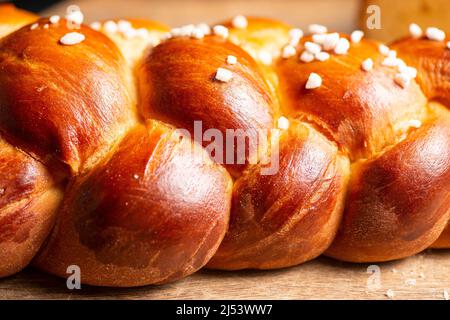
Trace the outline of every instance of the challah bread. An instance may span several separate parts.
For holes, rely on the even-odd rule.
[[[49,156],[66,164],[69,170],[76,174],[88,168],[111,147],[111,144],[135,122],[135,105],[134,86],[131,73],[117,47],[104,35],[82,25],[80,30],[87,39],[79,46],[63,46],[58,42],[68,31],[64,20],[45,28],[50,23],[48,19],[40,19],[33,30],[28,27],[22,28],[13,34],[2,39],[0,55],[2,70],[0,81],[2,100],[0,118],[0,129],[8,139],[15,142],[26,151],[38,155],[42,160]]]
[[[417,68],[419,71],[417,80],[428,99],[431,101],[429,105],[435,112],[439,114],[439,118],[448,119],[448,112],[445,107],[450,105],[450,50],[446,50],[442,50],[442,43],[438,42],[431,42],[421,38],[406,38],[394,42],[392,47],[399,52],[407,63]],[[432,247],[436,248],[450,248],[450,223]],[[447,37],[447,49],[450,49]]]
[[[348,188],[347,203],[340,229],[331,247],[327,250],[326,254],[342,260],[359,262],[374,261],[384,261],[406,257],[413,252],[419,252],[431,245],[440,235],[448,220],[448,182],[450,178],[448,167],[449,151],[449,124],[431,123],[423,126],[410,134],[406,139],[376,158],[355,163],[352,167],[352,176]]]
[[[25,153],[17,149],[0,137],[0,262],[0,277],[16,273],[26,266],[36,254],[38,250],[53,226],[56,211],[63,195],[63,190],[59,184],[44,165]]]
[[[392,82],[396,72],[395,68],[383,66],[382,62],[385,58],[378,50],[378,44],[373,41],[364,39],[360,42],[352,44],[346,55],[335,55],[330,59],[322,62],[300,63],[294,57],[280,61],[277,66],[280,81],[282,105],[284,113],[297,118],[302,118],[318,125],[339,144],[340,148],[354,161],[362,158],[367,159],[372,157],[388,146],[395,144],[410,127],[410,120],[417,120],[422,121],[425,116],[425,108],[426,100],[418,85],[414,83],[404,89]],[[318,90],[309,90],[303,87],[312,71],[320,74],[324,85]],[[361,70],[361,64],[367,57],[371,58],[376,68],[368,72]],[[300,46],[313,39],[307,37],[302,40]]]
[[[66,19],[42,18],[0,39],[0,188],[6,190],[0,196],[0,276],[11,275],[27,265],[34,255],[34,265],[47,272],[64,277],[70,264],[80,266],[82,283],[104,286],[132,286],[166,283],[186,276],[204,267],[229,270],[249,268],[264,269],[287,267],[313,259],[324,253],[339,260],[361,262],[387,261],[413,255],[430,246],[449,248],[450,178],[449,50],[445,41],[406,38],[393,44],[399,57],[375,41],[324,31],[322,26],[312,26],[312,36],[302,37],[301,31],[277,21],[239,16],[210,30],[206,25],[195,25],[170,30],[157,23],[140,20],[112,20],[72,29]],[[250,134],[242,153],[234,143],[231,149],[215,150],[214,157],[207,141],[195,139],[195,121],[201,121],[201,134],[212,128],[223,134],[229,130],[240,130]],[[268,158],[277,160],[277,171],[264,175]],[[231,155],[240,162],[217,162],[216,154]],[[410,50],[410,41],[420,41],[420,51]],[[407,65],[417,68],[417,83],[412,75]],[[260,131],[268,132],[261,143]],[[19,170],[9,164],[20,163]]]
[[[145,117],[158,119],[176,126],[189,129],[194,134],[194,121],[201,119],[203,130],[216,129],[222,132],[231,129],[251,130],[250,141],[256,141],[259,130],[268,130],[272,128],[274,123],[274,99],[264,78],[251,56],[240,48],[225,40],[215,37],[211,37],[200,41],[194,41],[188,38],[179,38],[165,42],[154,48],[151,54],[146,57],[138,72],[140,96],[141,100],[140,107],[141,114]],[[226,83],[220,86],[212,78],[218,68],[224,64],[224,58],[230,55],[235,56],[238,62],[228,68],[234,73],[232,82]],[[246,167],[238,162],[229,166],[235,176]],[[257,147],[253,148],[247,144],[245,155],[252,158],[251,150],[257,154],[261,152]]]
[[[280,136],[279,169],[276,175],[261,175],[261,165],[253,165],[234,183],[233,196],[229,230],[219,250],[208,264],[210,268],[229,269],[258,268],[263,269],[278,268],[298,264],[316,257],[328,248],[334,237],[341,218],[345,200],[345,190],[349,173],[349,159],[340,154],[336,146],[317,131],[310,125],[293,120],[288,130]]]
[[[224,236],[228,226],[232,181],[226,170],[211,161],[202,162],[199,154],[191,153],[191,141],[181,140],[174,130],[154,121],[150,121],[145,125],[139,125],[129,132],[104,163],[99,164],[85,176],[76,179],[66,191],[56,231],[35,261],[39,267],[62,276],[66,274],[67,266],[75,263],[81,267],[83,281],[89,284],[115,286],[134,286],[146,283],[162,283],[188,275],[199,269],[212,257]]]
[[[421,148],[427,146],[420,140],[406,147],[400,144],[419,123],[436,122],[435,112],[427,108],[427,101],[419,86],[412,82],[406,89],[394,84],[395,69],[382,65],[384,58],[378,48],[379,44],[368,39],[352,44],[347,54],[334,56],[323,62],[299,63],[297,56],[279,60],[273,64],[279,79],[278,98],[282,114],[311,124],[332,141],[337,141],[340,151],[352,160],[352,178],[347,186],[347,202],[342,221],[336,239],[325,254],[346,261],[366,262],[392,260],[419,252],[433,243],[442,231],[448,218],[450,208],[449,195],[450,154],[446,152],[435,154],[435,150],[448,150],[450,145],[448,110],[442,111],[439,119],[445,122],[436,128],[435,136],[430,141],[436,145],[423,150],[423,158],[415,159],[416,163],[401,163],[404,168],[398,168],[390,161],[391,180],[377,181],[377,173],[382,177],[389,171],[375,170],[375,180],[369,182],[364,193],[359,194],[349,203],[353,188],[358,183],[356,165],[376,166],[371,160],[380,158],[396,149],[395,153],[402,153],[398,162],[405,161],[404,152],[410,148]],[[302,192],[295,193],[296,196],[278,195],[274,204],[264,207],[264,200],[270,199],[274,191],[283,188],[282,184],[271,183],[269,188],[258,186],[254,191],[235,189],[240,186],[241,179],[236,181],[229,231],[217,253],[208,265],[219,269],[268,268],[293,265],[312,258],[325,251],[316,243],[307,249],[307,243],[299,234],[308,234],[307,239],[314,239],[313,235],[306,232],[298,232],[295,228],[306,227],[310,233],[314,229],[307,219],[285,219],[281,228],[272,230],[267,227],[272,216],[285,217],[277,211],[283,200],[294,198],[298,200]],[[303,87],[312,71],[320,73],[325,84],[318,90],[309,90]],[[291,210],[291,214],[303,214],[301,205],[317,211],[317,205],[301,198],[299,205]],[[370,56],[378,67],[370,72],[361,71],[361,63]],[[286,239],[284,247],[276,242],[279,235],[295,238],[299,243]],[[313,41],[310,36],[300,41],[297,51],[301,51],[305,43]],[[284,183],[295,166],[290,161],[291,168],[281,175]],[[383,190],[390,185],[394,187],[385,197],[384,192],[378,195],[376,190]],[[412,185],[419,189],[412,192],[418,197],[407,200]],[[329,193],[320,190],[322,197],[315,199],[320,204]],[[405,181],[400,184],[398,172],[404,172]],[[415,169],[427,173],[418,179]],[[241,42],[252,41],[252,36],[244,40],[240,29]],[[297,248],[308,257],[304,260],[299,252],[293,253]],[[397,190],[398,186],[407,193],[402,197]],[[279,265],[276,257],[277,253],[284,263]],[[327,230],[329,237],[334,238],[334,231]],[[339,198],[339,189],[334,189],[334,196]],[[287,187],[291,192],[294,185],[291,181]],[[348,177],[341,166],[338,172]],[[445,45],[441,43],[440,51],[446,51]],[[329,214],[333,211],[329,207],[323,212]],[[324,221],[316,223],[325,229]],[[421,223],[414,224],[414,219],[420,219]],[[248,20],[250,31],[253,20]],[[321,178],[323,182],[329,183],[329,179]],[[419,213],[413,213],[414,204]],[[402,228],[407,228],[410,234],[405,233]],[[352,205],[358,205],[357,209],[353,211]],[[392,208],[400,208],[393,212]],[[261,229],[265,233],[259,235]]]

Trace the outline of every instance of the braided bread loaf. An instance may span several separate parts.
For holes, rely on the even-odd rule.
[[[249,268],[266,269],[293,266],[323,254],[343,261],[362,262],[388,261],[413,255],[429,247],[450,248],[450,197],[450,52],[445,41],[432,29],[427,36],[408,37],[393,43],[390,49],[355,32],[352,36],[326,32],[322,26],[312,26],[313,36],[301,37],[301,31],[268,19],[238,17],[209,32],[208,25],[192,26],[170,30],[163,25],[144,20],[112,21],[69,29],[71,21],[57,17],[39,19],[5,4],[0,9],[0,112],[0,277],[14,274],[30,263],[47,272],[64,277],[69,265],[80,266],[82,283],[105,286],[134,286],[163,283],[187,276],[204,267],[229,270]],[[265,147],[246,141],[243,162],[215,163],[207,144],[180,134],[180,128],[193,134],[195,121],[201,121],[203,133],[208,129],[270,132]],[[279,165],[273,174],[263,174],[267,158],[276,155]],[[240,156],[233,143],[231,150],[214,150]]]

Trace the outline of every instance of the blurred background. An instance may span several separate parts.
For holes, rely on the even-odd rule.
[[[387,41],[406,34],[408,30],[409,23],[415,22],[423,27],[435,26],[450,32],[450,0],[149,0],[74,0],[70,1],[34,0],[4,1],[0,2],[13,2],[17,6],[44,15],[64,15],[68,5],[78,5],[84,13],[87,22],[123,17],[134,17],[154,19],[173,26],[201,22],[214,23],[239,14],[270,17],[282,20],[296,26],[303,28],[312,23],[318,23],[326,25],[331,29],[345,32],[350,32],[356,28],[364,30],[369,37]],[[380,29],[368,29],[367,21],[372,18],[379,13]]]

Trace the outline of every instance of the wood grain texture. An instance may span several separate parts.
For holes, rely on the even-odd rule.
[[[372,291],[367,288],[367,281],[370,275],[367,271],[368,264],[355,264],[343,263],[323,257],[300,266],[274,271],[256,271],[224,272],[204,270],[180,281],[162,286],[150,286],[137,288],[117,289],[82,286],[81,290],[68,290],[64,280],[44,274],[34,269],[29,268],[15,276],[0,280],[0,299],[168,299],[334,299],[388,299],[385,292],[389,289],[394,290],[394,299],[435,299],[442,300],[444,290],[450,291],[450,250],[428,250],[424,253],[399,261],[379,264],[381,271],[381,288]],[[416,285],[408,285],[408,279],[416,279]]]

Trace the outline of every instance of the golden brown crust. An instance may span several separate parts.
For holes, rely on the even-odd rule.
[[[251,166],[236,182],[234,187],[229,230],[217,253],[207,266],[213,268],[230,270],[248,268],[267,269],[291,266],[313,259],[322,253],[330,244],[333,239],[341,218],[347,181],[349,173],[348,159],[340,155],[336,147],[311,127],[294,121],[287,132],[283,133],[280,139],[279,170],[273,175],[262,175],[260,165]]]
[[[62,190],[57,185],[53,178],[42,164],[8,144],[0,136],[0,262],[0,277],[11,275],[23,269],[32,259],[49,233],[56,215],[56,209],[62,198]]]
[[[429,107],[431,111],[433,116],[440,121],[447,121],[447,123],[450,123],[450,110],[445,106],[440,103],[436,102],[430,102]],[[433,248],[450,248],[450,218],[447,226],[441,234],[439,238],[429,247]],[[450,205],[447,209],[449,212],[448,214],[450,215]]]
[[[156,21],[146,19],[142,18],[126,18],[122,20],[124,20],[129,21],[135,29],[144,28],[150,31],[154,30],[152,31],[166,32],[170,31],[170,27],[167,25],[163,23]],[[113,21],[118,21],[123,19],[116,19]]]
[[[48,19],[40,19],[38,28],[32,30],[27,26],[4,38],[0,44],[0,95],[2,103],[0,109],[0,129],[9,140],[44,159],[51,156],[69,165],[72,171],[77,173],[85,166],[89,166],[134,120],[134,101],[132,88],[131,75],[115,45],[105,35],[83,26],[78,31],[86,36],[86,40],[76,46],[66,46],[59,43],[62,36],[75,30],[68,30],[65,19],[45,29]]]
[[[135,38],[122,31],[112,34],[103,27],[99,33],[86,25],[77,30],[67,29],[65,19],[50,25],[48,19],[41,19],[37,28],[26,26],[0,40],[0,135],[0,234],[0,276],[12,274],[26,265],[44,240],[56,218],[56,226],[36,259],[36,266],[64,278],[68,265],[79,265],[83,283],[106,286],[134,286],[165,283],[191,274],[208,263],[210,268],[229,269],[256,268],[265,269],[286,267],[312,259],[328,249],[327,254],[340,260],[366,262],[391,260],[414,254],[428,246],[450,247],[449,233],[450,119],[448,108],[449,54],[442,43],[425,40],[403,40],[393,44],[401,57],[418,68],[419,78],[403,88],[394,82],[395,68],[383,67],[377,41],[365,40],[351,45],[348,55],[332,55],[328,61],[304,63],[297,59],[308,36],[298,45],[296,55],[287,59],[280,58],[280,51],[289,40],[289,26],[277,21],[247,17],[248,26],[244,29],[232,27],[231,21],[223,23],[230,28],[228,41],[212,34],[197,40],[193,37],[175,37],[155,46],[167,28],[154,22],[128,19],[134,29],[144,28],[153,36]],[[212,149],[201,147],[174,127],[193,131],[194,121],[202,121],[201,133],[214,128],[225,137],[228,129],[249,130],[243,164],[236,164],[237,147],[233,144],[234,163],[221,166],[206,156]],[[262,174],[267,165],[249,162],[251,154],[260,160],[280,154],[279,171],[272,175]],[[73,46],[63,46],[58,40],[71,30],[83,33],[87,39]],[[307,91],[304,84],[312,71],[322,76],[322,87]],[[219,66],[233,72],[230,81],[219,81],[214,77]],[[373,58],[374,68],[369,72],[361,71],[361,62],[367,58]],[[281,127],[291,124],[280,137],[272,130],[282,114]],[[269,135],[262,139],[273,145],[261,144],[258,129]],[[237,64],[226,63],[229,54],[237,57]],[[0,5],[0,19],[6,9]],[[211,142],[203,136],[204,147]],[[230,150],[220,150],[226,157]],[[415,45],[421,54],[411,50]],[[57,210],[64,190],[61,208]],[[234,182],[225,168],[234,175]]]
[[[417,80],[428,99],[440,101],[450,106],[450,51],[446,46],[447,41],[450,41],[450,37],[446,37],[448,38],[441,42],[428,40],[424,38],[419,39],[407,38],[397,41],[392,44],[392,48],[397,50],[399,56],[408,64],[417,68],[418,72]]]
[[[202,121],[202,133],[209,129],[216,129],[223,133],[228,129],[252,130],[249,135],[251,141],[257,141],[258,130],[270,130],[273,126],[273,112],[274,98],[269,92],[267,84],[262,76],[258,67],[252,58],[240,48],[215,36],[199,40],[184,38],[173,39],[163,43],[152,50],[145,60],[139,71],[140,109],[145,118],[155,118],[189,130],[194,134],[194,121]],[[230,81],[225,83],[215,79],[216,70],[220,67],[233,71],[233,77]],[[228,54],[237,57],[237,65],[227,65],[226,61]],[[232,172],[240,171],[246,166],[235,164],[230,166]],[[250,156],[241,161],[247,160]]]
[[[305,63],[298,60],[298,55],[289,59],[281,59],[277,65],[280,84],[281,106],[284,113],[295,117],[316,123],[332,136],[349,155],[352,160],[370,157],[384,148],[397,142],[399,137],[404,133],[404,124],[411,120],[421,120],[425,117],[424,108],[426,101],[416,82],[404,89],[394,82],[395,68],[386,67],[381,65],[385,57],[378,52],[378,43],[370,40],[364,40],[359,43],[352,44],[347,55],[331,55],[330,59],[324,62],[316,61]],[[305,85],[311,72],[319,74],[323,80],[323,84],[319,90],[307,90]],[[373,58],[375,69],[365,73],[361,68],[361,63],[368,58]],[[301,53],[304,42],[312,40],[306,37],[299,46]]]
[[[406,257],[419,252],[431,245],[439,236],[445,227],[449,218],[450,199],[449,195],[450,185],[450,127],[448,123],[436,122],[423,126],[410,134],[408,138],[385,152],[376,159],[355,163],[352,168],[352,176],[349,187],[343,221],[341,222],[338,233],[331,247],[327,250],[326,254],[341,260],[357,262],[371,262],[391,260]]]
[[[80,266],[83,283],[105,286],[135,286],[167,282],[189,275],[203,266],[215,252],[226,232],[229,216],[229,199],[231,195],[231,179],[224,169],[206,158],[203,149],[198,153],[192,153],[193,142],[179,137],[175,131],[156,122],[149,122],[148,127],[138,126],[127,135],[109,160],[75,182],[68,190],[53,234],[48,244],[37,258],[35,264],[42,270],[65,277],[67,266],[74,264]]]

